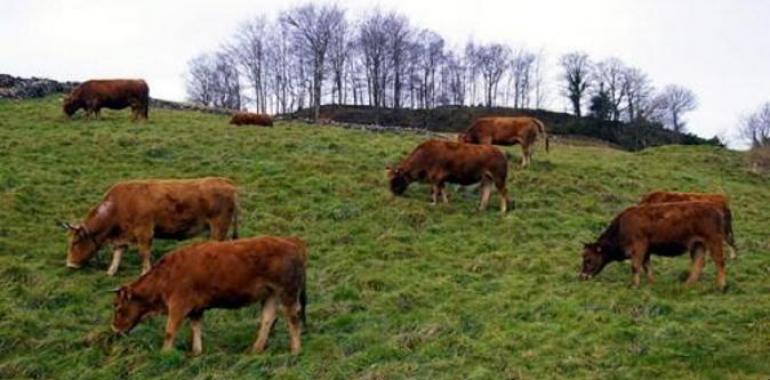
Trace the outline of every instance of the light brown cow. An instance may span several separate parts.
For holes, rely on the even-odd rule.
[[[230,121],[230,124],[237,125],[248,125],[269,126],[273,126],[273,122],[272,118],[268,115],[264,114],[251,113],[245,112],[241,112],[233,115]]]
[[[729,204],[729,200],[726,195],[720,194],[685,192],[654,191],[644,195],[638,204],[648,204],[674,202],[689,201],[697,201],[713,203],[718,207],[725,217],[726,239],[730,253],[730,259],[736,259],[737,255],[737,248],[734,240],[734,236],[732,228],[732,213]]]
[[[68,116],[72,116],[78,109],[83,108],[87,117],[94,116],[98,118],[101,108],[120,109],[128,107],[132,108],[132,120],[140,118],[147,119],[149,104],[149,88],[146,82],[140,79],[114,79],[112,80],[90,80],[83,83],[73,89],[63,102],[63,111]]]
[[[442,140],[433,139],[422,143],[405,159],[395,169],[387,167],[390,188],[393,194],[400,195],[404,193],[411,182],[418,181],[431,183],[432,187],[433,204],[437,204],[439,195],[443,198],[444,203],[449,203],[444,188],[445,183],[456,183],[462,185],[469,185],[481,182],[481,201],[479,209],[485,210],[491,193],[492,186],[496,187],[500,195],[501,211],[505,214],[509,201],[507,196],[506,183],[508,163],[502,152],[493,146],[468,144]]]
[[[107,191],[100,204],[93,208],[82,223],[74,226],[68,223],[63,224],[70,231],[67,267],[79,268],[99,251],[104,244],[111,244],[114,248],[113,259],[107,273],[112,276],[116,273],[125,249],[130,245],[137,245],[142,259],[142,274],[150,269],[151,246],[153,238],[183,240],[209,229],[211,239],[224,240],[232,223],[233,238],[237,238],[237,220],[238,210],[236,188],[229,179],[212,177],[198,179],[178,180],[144,180],[121,182],[114,185]]]
[[[487,144],[502,145],[506,146],[520,144],[522,148],[522,157],[521,166],[526,167],[530,165],[533,152],[533,147],[539,134],[544,138],[546,151],[549,151],[549,138],[546,132],[544,124],[539,120],[533,117],[484,117],[476,120],[468,130],[458,136],[458,141],[467,143],[478,144]]]
[[[115,332],[123,334],[128,332],[147,316],[164,313],[167,317],[163,347],[164,351],[172,348],[177,330],[184,319],[189,318],[192,334],[192,349],[195,354],[202,353],[202,321],[204,311],[213,308],[239,308],[262,300],[262,313],[258,338],[252,347],[254,352],[264,351],[279,306],[287,320],[289,329],[291,353],[300,352],[300,322],[305,323],[306,292],[305,287],[307,256],[306,244],[299,239],[291,237],[262,237],[221,242],[207,242],[190,245],[179,249],[161,258],[151,270],[137,280],[116,290],[112,328]]]
[[[581,278],[589,279],[597,275],[610,262],[631,259],[633,274],[633,284],[639,287],[641,270],[644,269],[649,282],[654,282],[650,260],[650,255],[677,256],[689,251],[694,262],[687,283],[691,284],[698,280],[705,261],[705,250],[709,251],[717,270],[717,286],[723,290],[726,285],[726,279],[723,252],[723,242],[725,238],[725,220],[722,212],[711,203],[703,202],[673,202],[669,203],[639,205],[630,207],[615,217],[596,242],[584,244]]]

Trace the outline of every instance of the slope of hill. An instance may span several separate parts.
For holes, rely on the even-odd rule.
[[[650,147],[670,144],[693,145],[706,145],[721,146],[721,142],[715,138],[707,140],[688,133],[679,133],[662,128],[659,124],[643,122],[628,123],[599,120],[589,117],[579,118],[569,114],[542,110],[516,109],[507,107],[494,107],[440,106],[429,110],[397,109],[378,109],[368,106],[334,105],[323,105],[320,112],[322,118],[348,123],[361,124],[374,124],[386,126],[399,126],[449,132],[459,132],[465,130],[476,118],[484,116],[530,116],[537,117],[545,123],[549,134],[579,136],[604,141],[627,150],[636,151]],[[311,118],[311,109],[306,109],[287,116],[291,118]]]
[[[770,233],[770,179],[745,171],[743,154],[709,146],[669,146],[632,153],[612,149],[553,144],[550,155],[538,150],[530,170],[513,169],[508,186],[517,208],[503,217],[496,211],[476,212],[477,192],[450,192],[451,204],[430,207],[428,187],[414,184],[402,199],[393,197],[386,189],[384,167],[399,160],[424,137],[418,135],[377,133],[281,122],[274,128],[240,128],[228,126],[224,116],[151,108],[149,123],[130,123],[128,113],[104,111],[102,120],[64,119],[55,97],[22,101],[0,100],[0,378],[495,378],[766,378],[770,371]],[[135,278],[140,271],[138,255],[131,249],[115,279],[105,276],[105,259],[77,271],[65,269],[66,236],[56,225],[58,219],[77,221],[97,202],[110,184],[130,178],[226,176],[240,183],[242,207],[241,235],[292,234],[305,238],[310,245],[308,329],[300,356],[289,356],[286,323],[279,319],[267,352],[256,356],[247,352],[256,335],[258,307],[207,312],[204,324],[204,354],[189,357],[189,329],[184,326],[173,353],[160,354],[164,317],[147,320],[126,337],[114,338],[109,329],[113,295],[105,291]],[[652,258],[658,282],[632,290],[628,263],[611,265],[592,282],[577,280],[581,243],[595,238],[612,216],[648,191],[660,188],[687,191],[724,191],[731,195],[740,259],[728,263],[728,291],[715,291],[713,265],[709,262],[700,283],[685,289],[680,281],[689,267],[689,258]],[[158,241],[152,250],[155,259],[186,242]],[[519,148],[509,149],[512,162],[517,162]]]

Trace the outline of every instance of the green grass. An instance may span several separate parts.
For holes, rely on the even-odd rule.
[[[479,194],[451,192],[450,205],[429,206],[429,188],[414,184],[403,198],[394,198],[387,189],[384,168],[406,155],[424,137],[280,123],[273,129],[230,127],[222,116],[152,109],[149,122],[132,124],[126,112],[104,112],[102,121],[64,120],[54,97],[29,101],[0,101],[0,378],[370,378],[450,378],[767,379],[770,367],[770,180],[744,170],[744,154],[711,147],[670,146],[632,153],[602,148],[553,144],[550,155],[538,150],[531,170],[513,169],[508,186],[517,208],[502,218],[494,207],[482,214],[475,211]],[[301,236],[310,244],[308,333],[303,336],[303,351],[297,358],[289,355],[285,322],[279,318],[268,351],[260,356],[246,353],[256,335],[258,307],[207,312],[204,324],[204,355],[189,357],[189,329],[184,327],[173,354],[160,354],[164,317],[147,320],[125,338],[113,338],[109,331],[112,295],[104,291],[132,280],[140,271],[138,256],[130,250],[116,278],[107,278],[105,261],[74,272],[65,268],[66,235],[54,223],[59,219],[78,221],[113,182],[135,178],[186,178],[212,175],[229,177],[239,183],[243,210],[241,235],[288,234]],[[717,292],[710,262],[699,284],[687,290],[680,281],[689,268],[688,258],[653,258],[658,282],[632,290],[629,263],[612,264],[592,282],[577,281],[581,243],[595,238],[615,214],[638,199],[644,192],[658,188],[687,191],[726,191],[732,198],[740,260],[728,263],[728,292]],[[187,242],[156,241],[154,259]],[[518,161],[519,149],[508,148],[514,162]]]

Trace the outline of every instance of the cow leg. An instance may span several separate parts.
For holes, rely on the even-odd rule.
[[[127,247],[121,246],[116,248],[113,253],[112,261],[108,269],[107,273],[109,276],[113,276],[116,274],[126,248]]]
[[[654,282],[654,278],[652,269],[651,264],[651,258],[649,254],[648,255],[647,254],[643,263],[643,268],[647,277],[648,282],[649,284],[653,284]]]
[[[689,277],[686,281],[686,285],[691,285],[698,281],[699,278],[705,263],[705,253],[703,247],[697,246],[691,253],[693,263]]]
[[[139,253],[141,257],[142,261],[142,275],[148,272],[151,268],[151,259],[150,261],[151,254],[152,236],[145,236],[137,240],[139,241],[138,244]]]
[[[192,345],[193,354],[198,355],[202,353],[202,314],[190,316],[190,321]]]
[[[496,181],[496,185],[499,195],[500,199],[500,203],[501,213],[504,214],[507,212],[509,201],[508,197],[504,179]]]
[[[524,144],[522,144],[522,159],[521,166],[522,168],[526,168],[529,164],[529,160],[530,150],[528,146]]]
[[[267,345],[269,334],[275,320],[278,300],[277,296],[271,294],[264,303],[262,307],[260,326],[258,337],[254,344],[252,349],[254,353],[259,353],[263,352]]]
[[[627,254],[631,259],[633,278],[633,286],[637,288],[640,286],[640,273],[642,269],[643,263],[645,259],[645,252],[639,245],[635,245],[627,250]]]
[[[301,329],[299,313],[301,307],[296,296],[288,299],[284,299],[283,306],[284,314],[287,320],[290,338],[290,345],[291,353],[295,354],[299,353],[301,346],[301,342],[300,337],[301,333]]]
[[[711,243],[709,249],[711,256],[717,270],[717,277],[716,279],[717,285],[720,290],[724,290],[726,286],[725,259],[723,249],[722,241],[721,241]]]
[[[170,351],[173,347],[174,341],[176,333],[180,325],[183,320],[185,315],[179,308],[171,306],[169,308],[162,351]]]
[[[208,221],[210,232],[210,238],[217,241],[224,241],[226,238],[227,232],[229,225],[228,221],[232,218],[229,214],[227,221],[221,218],[215,218]]]
[[[479,211],[483,211],[486,210],[491,193],[492,187],[492,185],[486,180],[482,180],[481,191],[481,203],[480,201]]]
[[[432,188],[432,204],[433,206],[437,205],[440,191],[438,185],[433,185]]]
[[[449,202],[448,197],[446,191],[446,189],[443,182],[439,185],[440,187],[440,189],[442,197],[443,203],[448,204]]]

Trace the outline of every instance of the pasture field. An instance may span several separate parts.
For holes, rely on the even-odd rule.
[[[487,212],[475,212],[479,196],[474,188],[462,193],[450,188],[450,205],[431,206],[428,186],[412,185],[403,198],[392,197],[385,184],[385,166],[397,162],[425,137],[283,123],[274,128],[230,127],[225,116],[151,109],[149,123],[130,123],[128,112],[104,112],[101,121],[64,120],[55,97],[26,101],[0,101],[0,378],[114,379],[119,378],[232,378],[395,379],[401,378],[538,379],[767,379],[770,374],[770,179],[745,171],[744,154],[712,147],[669,146],[630,153],[606,148],[571,146],[554,142],[548,155],[539,144],[530,170],[513,169],[508,188],[517,208],[501,217],[495,192]],[[138,178],[186,178],[212,175],[233,178],[241,188],[241,236],[268,234],[298,235],[310,243],[308,329],[300,356],[290,356],[285,321],[279,317],[267,352],[258,356],[247,352],[255,338],[259,305],[237,310],[213,310],[205,313],[202,356],[189,356],[189,327],[182,327],[174,353],[160,354],[165,317],[147,320],[126,337],[115,338],[109,329],[113,295],[105,291],[135,278],[140,270],[138,255],[130,249],[114,279],[105,275],[109,257],[76,271],[65,268],[66,237],[56,220],[79,221],[114,181]],[[681,281],[689,269],[689,258],[652,258],[658,282],[632,289],[629,263],[612,264],[592,282],[577,280],[582,242],[594,239],[614,215],[651,189],[727,192],[731,197],[740,259],[728,262],[728,289],[724,294],[715,289],[713,264],[709,261],[699,284],[685,289]],[[185,242],[155,241],[153,260]],[[505,149],[518,164],[519,147]]]

